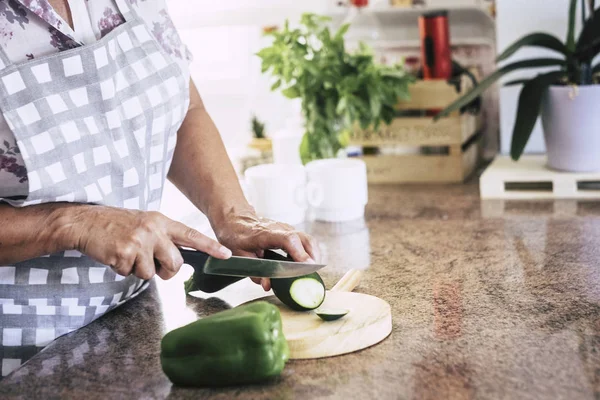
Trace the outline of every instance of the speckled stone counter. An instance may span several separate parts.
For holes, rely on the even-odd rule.
[[[57,341],[0,384],[0,398],[46,399],[61,398],[160,399],[241,398],[264,399],[456,399],[486,398],[503,399],[592,399],[600,397],[600,203],[567,202],[520,203],[480,202],[477,185],[372,187],[366,221],[340,225],[308,224],[305,228],[320,238],[330,265],[322,274],[330,286],[349,268],[367,268],[363,281],[356,291],[377,295],[392,304],[394,332],[383,343],[353,354],[326,359],[289,362],[281,378],[268,384],[215,390],[174,388],[159,369],[159,341],[165,332],[206,315],[233,306],[263,294],[259,287],[244,280],[215,296],[185,297],[180,285],[190,272],[189,268],[169,282],[158,281],[136,299],[90,325]]]

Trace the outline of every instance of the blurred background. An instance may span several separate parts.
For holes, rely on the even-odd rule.
[[[404,63],[407,70],[416,73],[421,66],[421,42],[418,19],[425,13],[437,10],[448,10],[452,59],[468,69],[476,72],[479,79],[496,70],[495,57],[512,42],[531,32],[548,32],[564,40],[566,30],[565,15],[570,0],[303,0],[230,0],[224,1],[194,0],[169,0],[170,13],[181,36],[193,55],[192,74],[207,107],[219,129],[231,158],[241,176],[248,166],[273,161],[260,149],[252,146],[254,136],[252,119],[256,118],[264,127],[265,137],[272,137],[286,130],[302,130],[301,101],[287,99],[279,92],[271,92],[272,77],[261,72],[261,60],[255,53],[270,44],[270,39],[263,35],[264,30],[281,27],[287,18],[291,24],[297,23],[303,13],[309,12],[331,17],[331,25],[333,29],[347,22],[351,23],[357,35],[375,49],[378,61],[384,64]],[[521,86],[503,87],[496,85],[484,93],[481,112],[481,159],[485,161],[509,153],[512,133]],[[164,212],[169,216],[187,221],[201,229],[207,221],[170,185],[165,192]],[[546,150],[539,120],[525,151],[530,154],[544,154]],[[517,52],[510,61],[549,55],[551,51],[528,47]],[[534,76],[544,69],[531,69],[511,75],[510,79]],[[361,13],[356,13],[356,5],[361,5]]]

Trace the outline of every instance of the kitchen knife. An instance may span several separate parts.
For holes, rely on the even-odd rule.
[[[194,268],[194,281],[200,290],[207,293],[214,293],[246,277],[279,278],[286,278],[306,275],[319,270],[326,266],[321,264],[295,262],[289,257],[284,256],[272,251],[266,250],[263,259],[232,256],[226,260],[214,258],[203,252],[185,249],[180,249],[184,262]]]

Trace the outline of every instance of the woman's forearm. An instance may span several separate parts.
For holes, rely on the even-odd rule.
[[[190,107],[186,117],[178,133],[178,140],[172,164],[169,173],[169,178],[180,191],[196,206],[207,215],[213,226],[217,225],[232,212],[246,211],[251,209],[246,200],[240,186],[237,176],[226,152],[223,142],[215,125],[205,108],[195,86],[191,80],[190,85]]]
[[[282,249],[296,261],[305,262],[312,260],[319,260],[319,250],[317,242],[307,234],[295,230],[292,226],[258,217],[245,198],[236,174],[227,154],[218,131],[203,105],[195,86],[190,81],[190,107],[178,134],[178,140],[168,178],[208,217],[220,243],[228,247],[235,255],[247,257],[262,257],[265,249]],[[262,279],[263,289],[270,290],[270,284],[268,279]]]
[[[72,231],[75,216],[83,205],[62,203],[53,203],[17,208],[4,204],[0,205],[0,249],[0,265],[4,265],[18,262],[57,252],[76,248],[77,244]]]

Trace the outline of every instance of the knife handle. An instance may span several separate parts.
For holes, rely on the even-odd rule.
[[[245,278],[242,277],[238,277],[215,275],[210,275],[198,270],[194,270],[196,271],[193,276],[195,288],[205,293],[214,293],[219,291]]]

